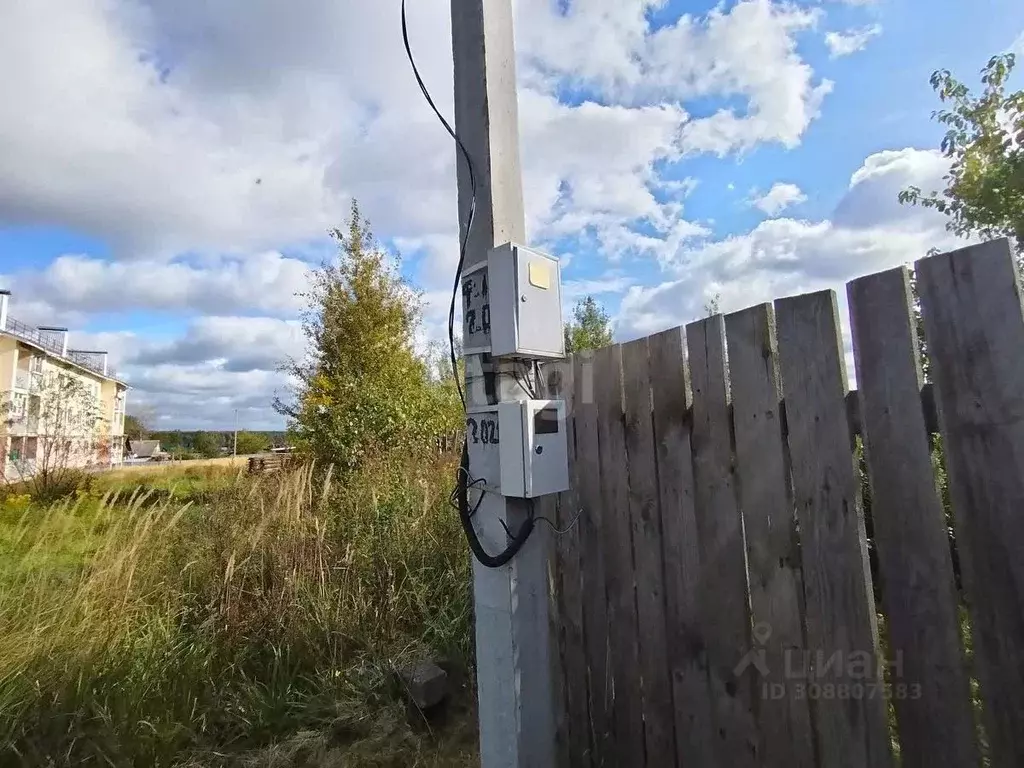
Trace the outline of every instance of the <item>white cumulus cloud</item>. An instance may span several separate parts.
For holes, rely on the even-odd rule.
[[[879,24],[840,32],[830,31],[825,36],[825,42],[829,50],[831,58],[840,58],[863,50],[872,39],[881,34],[882,28]]]
[[[0,78],[0,226],[57,227],[104,243],[104,253],[52,253],[50,264],[30,266],[0,252],[0,285],[13,289],[18,319],[82,326],[100,316],[117,331],[86,336],[85,346],[106,346],[131,375],[134,401],[152,404],[168,426],[222,426],[236,406],[261,424],[273,421],[268,402],[283,381],[272,362],[298,343],[296,322],[312,253],[324,247],[326,229],[344,222],[350,197],[357,197],[378,234],[416,261],[416,278],[425,292],[428,335],[441,335],[457,248],[454,146],[423,103],[400,45],[398,3],[351,0],[96,0],[87,3],[35,0],[0,4],[0,69],[19,76]],[[624,323],[635,328],[642,313],[666,320],[665,304],[629,269],[636,260],[665,270],[677,286],[676,303],[685,310],[702,287],[722,283],[723,304],[739,286],[755,287],[789,261],[812,259],[811,241],[853,231],[875,202],[858,197],[869,184],[877,188],[901,159],[877,157],[828,223],[778,223],[734,242],[710,240],[712,223],[687,214],[695,181],[664,172],[697,154],[740,155],[764,144],[796,148],[822,109],[832,87],[800,53],[800,41],[817,33],[824,11],[788,2],[745,0],[652,23],[654,10],[664,20],[665,0],[519,0],[515,2],[524,188],[530,239],[539,245],[575,251],[574,269],[593,257],[597,267],[568,286],[570,291],[625,293]],[[449,0],[423,0],[408,6],[417,61],[442,112],[453,115]],[[738,266],[758,249],[782,254],[771,269],[746,271]],[[133,318],[148,311],[173,329],[133,328]],[[708,115],[692,105],[708,99],[728,105]],[[718,248],[721,264],[704,263]]]
[[[227,257],[199,264],[157,261],[121,262],[80,255],[61,255],[42,270],[0,277],[0,282],[13,291],[12,313],[24,306],[23,300],[59,309],[61,313],[89,313],[149,310],[172,312],[214,313],[252,311],[284,316],[295,315],[305,304],[301,295],[308,287],[309,264],[273,251],[240,257]],[[38,305],[31,313],[41,323]]]
[[[0,85],[0,223],[45,225],[55,223],[108,241],[119,260],[167,258],[182,252],[254,252],[312,240],[343,220],[349,196],[357,196],[382,236],[437,239],[455,233],[454,149],[417,93],[400,45],[398,3],[365,3],[354,0],[302,0],[283,8],[271,0],[204,2],[197,0],[105,0],[68,7],[58,0],[6,4],[0,15],[0,68],[20,74]],[[746,0],[701,16],[685,15],[661,29],[652,28],[646,12],[661,7],[661,0],[574,2],[564,16],[547,0],[522,0],[517,7],[524,170],[532,232],[557,235],[558,213],[606,213],[634,231],[652,225],[671,238],[663,221],[680,217],[678,208],[652,202],[657,164],[697,152],[729,153],[771,141],[796,146],[832,84],[818,79],[797,51],[797,36],[816,25],[819,12],[764,0]],[[438,0],[410,5],[410,24],[418,62],[443,112],[452,115],[451,46],[448,3]],[[747,106],[693,120],[684,102],[708,96],[739,97]],[[590,88],[596,101],[572,106],[554,98],[563,84]]]
[[[875,153],[852,175],[850,188],[828,220],[812,221],[784,218],[766,220],[750,231],[718,240],[706,241],[680,251],[663,266],[673,276],[659,285],[630,287],[622,301],[616,327],[624,339],[695,320],[703,314],[704,302],[718,294],[722,311],[733,311],[777,297],[826,288],[840,289],[848,279],[919,259],[931,249],[955,247],[958,242],[944,229],[945,218],[933,211],[902,206],[897,202],[897,191],[911,184],[927,189],[938,183],[949,164],[939,152],[908,149]]]
[[[817,24],[821,12],[766,0],[742,0],[728,9],[720,5],[702,17],[688,14],[655,30],[646,14],[664,6],[663,0],[592,0],[570,4],[564,15],[548,0],[520,0],[518,7],[524,61],[534,73],[529,82],[553,91],[560,83],[582,84],[596,90],[604,99],[625,104],[680,102],[711,95],[736,96],[747,102],[742,114],[729,108],[688,122],[682,134],[683,148],[688,152],[726,153],[745,150],[761,142],[777,142],[788,147],[797,145],[810,122],[818,115],[823,98],[833,87],[829,81],[816,79],[812,69],[797,52],[797,37]]]
[[[153,429],[190,428],[229,429],[233,425],[234,410],[239,409],[239,424],[241,429],[279,429],[280,419],[271,407],[275,395],[286,395],[289,379],[278,369],[290,357],[300,356],[304,346],[301,329],[296,322],[264,317],[215,316],[195,319],[178,338],[156,339],[145,333],[123,332],[90,334],[71,331],[70,341],[85,348],[110,350],[109,362],[131,385],[128,397],[128,412],[147,415]]]
[[[755,193],[749,204],[771,216],[775,216],[791,206],[800,204],[807,200],[807,196],[796,184],[777,182],[767,192],[762,195]]]

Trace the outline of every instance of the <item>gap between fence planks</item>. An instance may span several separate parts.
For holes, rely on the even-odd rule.
[[[815,756],[808,703],[785,674],[794,655],[802,660],[805,647],[797,530],[786,462],[780,405],[781,395],[772,305],[763,304],[726,316],[726,322],[735,442],[737,492],[745,529],[754,643],[748,663],[758,675],[755,692],[765,768],[812,768]]]
[[[871,488],[871,515],[883,586],[883,601],[888,622],[888,656],[894,661],[890,681],[893,697],[899,728],[902,765],[906,768],[931,768],[936,765],[975,766],[979,764],[967,671],[960,635],[957,596],[946,524],[936,487],[930,446],[921,405],[922,376],[914,320],[909,272],[903,267],[854,280],[848,286],[864,443]]]
[[[1007,240],[999,240],[918,261],[916,266],[946,462],[964,584],[971,616],[973,644],[985,707],[985,720],[993,767],[1024,766],[1024,323],[1019,276]]]

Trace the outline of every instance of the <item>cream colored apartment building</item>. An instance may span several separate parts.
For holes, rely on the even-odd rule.
[[[51,462],[59,462],[72,467],[99,467],[121,464],[124,454],[124,421],[127,386],[108,365],[106,351],[68,350],[68,331],[64,328],[30,326],[14,319],[9,312],[11,296],[8,291],[0,291],[0,401],[4,405],[0,415],[0,482],[30,476]]]

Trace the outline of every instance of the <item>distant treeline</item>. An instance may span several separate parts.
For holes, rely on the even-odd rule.
[[[188,431],[176,430],[148,432],[146,439],[159,441],[162,450],[171,453],[195,454],[209,456],[232,450],[234,445],[234,431]],[[255,453],[287,445],[286,433],[282,431],[239,431],[238,436],[238,453],[242,455]]]

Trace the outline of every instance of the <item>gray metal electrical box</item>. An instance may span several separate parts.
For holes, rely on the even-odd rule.
[[[466,274],[463,282],[465,351],[469,353],[487,351],[494,357],[529,359],[549,359],[565,357],[562,315],[562,300],[559,262],[554,257],[513,243],[508,243],[492,249],[485,266]],[[486,278],[481,272],[486,268]]]
[[[564,491],[569,488],[567,418],[565,403],[560,400],[527,400],[501,403],[469,410],[467,417],[467,438],[474,481],[478,479],[487,490],[509,497],[532,498]]]

